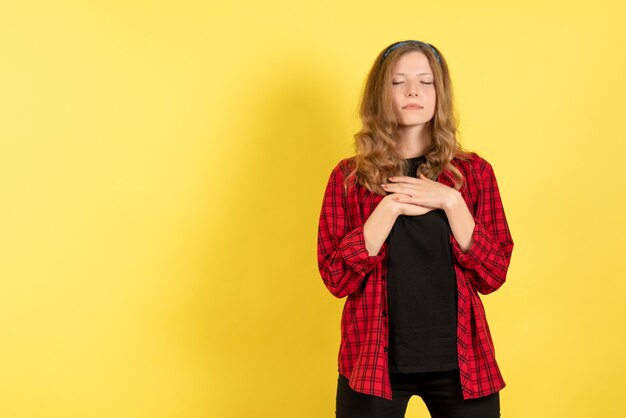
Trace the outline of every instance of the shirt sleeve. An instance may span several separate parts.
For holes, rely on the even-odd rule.
[[[514,244],[508,225],[500,195],[496,177],[490,164],[486,163],[481,186],[478,192],[478,204],[474,218],[475,224],[472,234],[472,244],[466,252],[462,250],[452,233],[450,239],[452,246],[453,257],[465,271],[470,283],[477,291],[483,294],[488,294],[498,289],[505,282]]]
[[[319,219],[317,249],[318,266],[323,282],[331,293],[338,298],[344,297],[358,289],[366,275],[383,260],[382,252],[386,243],[382,246],[377,255],[370,256],[366,247],[362,225],[354,228],[349,227],[348,213],[346,209],[346,202],[342,171],[340,162],[332,171],[325,190]]]

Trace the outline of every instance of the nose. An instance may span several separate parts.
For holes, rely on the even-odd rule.
[[[414,83],[407,83],[408,87],[407,92],[408,96],[418,96],[419,91],[418,84]]]

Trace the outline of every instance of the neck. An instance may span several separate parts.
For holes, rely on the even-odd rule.
[[[396,141],[397,139],[396,151],[404,158],[410,158],[423,155],[431,144],[431,135],[425,127],[425,125],[415,125],[413,126],[400,126],[397,131]]]

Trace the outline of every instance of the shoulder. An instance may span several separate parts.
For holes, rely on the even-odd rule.
[[[340,160],[334,167],[332,171],[331,176],[342,179],[346,177],[349,172],[354,168],[355,160],[356,156],[350,156],[352,157],[347,157]]]
[[[353,168],[355,162],[356,156],[351,156],[340,160],[338,164],[338,166],[342,168],[343,169],[347,169],[349,170]]]
[[[492,175],[493,175],[493,167],[484,157],[475,152],[469,152],[469,159],[462,159],[457,157],[453,157],[452,164],[456,166],[467,179],[475,180],[479,182]]]
[[[341,159],[334,165],[330,173],[329,182],[338,184],[343,182],[352,169],[354,162],[354,156]]]

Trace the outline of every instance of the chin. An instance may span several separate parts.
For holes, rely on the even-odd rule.
[[[427,120],[407,120],[400,122],[399,121],[399,125],[404,126],[412,126],[423,125],[427,124],[430,120],[431,119]]]

